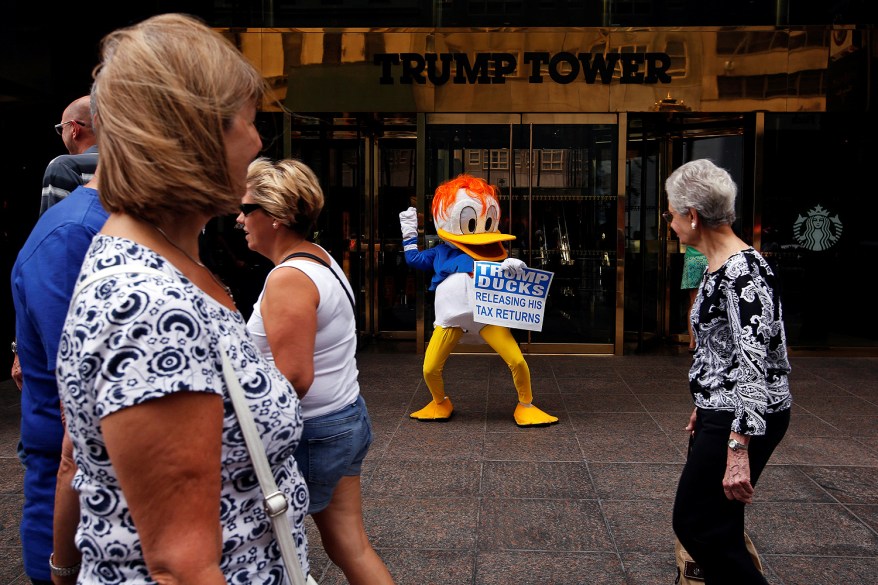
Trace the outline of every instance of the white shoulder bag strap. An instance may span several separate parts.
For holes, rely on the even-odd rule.
[[[222,351],[223,372],[231,399],[263,493],[265,510],[271,520],[276,538],[278,542],[286,569],[293,585],[307,585],[302,572],[287,515],[288,503],[283,493],[279,491],[269,465],[259,433],[256,427],[239,382],[227,354]],[[316,581],[309,575],[307,583],[316,585]]]
[[[71,303],[83,289],[97,281],[114,275],[130,273],[142,273],[161,276],[166,276],[166,274],[158,269],[139,264],[122,264],[105,268],[93,273],[78,283],[76,285],[71,296]]]

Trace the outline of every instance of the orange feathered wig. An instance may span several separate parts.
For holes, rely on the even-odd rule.
[[[481,202],[483,209],[487,209],[489,198],[499,205],[496,189],[483,179],[469,175],[463,174],[442,184],[436,189],[432,205],[432,212],[434,219],[440,219],[444,220],[448,218],[447,212],[456,200],[458,189],[465,188],[473,197]]]

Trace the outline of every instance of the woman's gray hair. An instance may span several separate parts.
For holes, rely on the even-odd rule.
[[[665,186],[669,203],[677,212],[683,213],[691,209],[696,210],[703,225],[710,227],[733,223],[736,219],[735,206],[737,187],[727,170],[717,167],[710,159],[698,159],[684,164],[678,168],[666,179]]]

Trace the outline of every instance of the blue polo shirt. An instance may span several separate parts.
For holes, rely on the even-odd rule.
[[[25,467],[24,488],[25,501],[21,524],[21,533],[25,570],[29,578],[50,580],[48,559],[52,549],[52,529],[55,487],[63,436],[59,397],[55,376],[55,362],[62,329],[67,313],[70,298],[84,257],[93,237],[103,227],[108,215],[101,205],[96,190],[79,186],[67,197],[47,210],[39,219],[18,255],[11,274],[12,293],[15,311],[16,337],[23,378],[21,397],[21,439]]]

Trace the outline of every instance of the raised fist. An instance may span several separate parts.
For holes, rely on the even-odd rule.
[[[410,207],[406,210],[399,213],[401,231],[403,240],[407,239],[418,236],[418,222],[417,211],[415,207]]]
[[[510,278],[521,278],[524,274],[524,270],[527,266],[526,263],[516,258],[508,257],[502,262],[501,267],[505,277]]]

